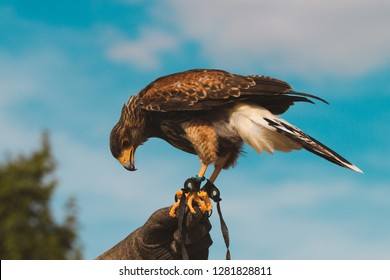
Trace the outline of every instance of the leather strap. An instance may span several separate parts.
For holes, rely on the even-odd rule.
[[[222,200],[220,197],[220,193],[219,189],[210,181],[208,179],[206,183],[202,189],[203,190],[207,192],[209,197],[217,204],[217,211],[219,216],[222,234],[226,247],[227,250],[226,255],[226,260],[231,260],[231,256],[229,248],[230,244],[229,233],[227,226],[223,218],[221,209],[220,205],[220,201]]]
[[[222,234],[227,249],[226,256],[226,260],[231,260],[231,256],[229,248],[230,244],[229,234],[227,226],[223,218],[221,209],[220,204],[221,199],[219,190],[211,181],[207,180],[206,184],[200,189],[200,185],[202,180],[198,178],[193,177],[186,180],[182,189],[183,195],[181,196],[178,211],[178,228],[181,240],[181,248],[182,256],[183,260],[188,260],[189,258],[187,250],[184,243],[185,239],[185,230],[184,217],[185,219],[186,198],[185,194],[191,191],[197,191],[201,190],[207,192],[208,196],[217,204],[217,211],[219,216]]]

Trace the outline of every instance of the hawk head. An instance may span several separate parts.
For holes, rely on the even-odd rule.
[[[113,128],[110,135],[110,149],[112,154],[123,166],[125,168],[130,171],[135,171],[134,157],[137,147],[143,144],[148,138],[145,134],[145,121],[141,114],[137,108],[135,103],[130,101],[133,99],[130,99],[128,103],[123,106],[121,116],[117,124]]]

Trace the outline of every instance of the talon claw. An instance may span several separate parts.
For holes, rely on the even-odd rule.
[[[186,197],[186,204],[188,207],[189,211],[193,214],[197,213],[196,212],[193,206],[195,204],[197,205],[202,213],[208,212],[212,210],[212,205],[207,193],[208,192],[202,191],[191,191],[189,192],[184,194]],[[179,207],[180,203],[180,199],[183,194],[183,191],[179,189],[176,193],[175,197],[176,201],[171,208],[169,214],[172,217],[176,217],[176,212]]]

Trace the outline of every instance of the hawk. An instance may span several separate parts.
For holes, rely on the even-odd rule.
[[[180,150],[197,155],[200,160],[201,166],[196,178],[204,178],[207,167],[213,163],[215,167],[209,179],[213,183],[221,170],[234,166],[242,150],[245,142],[260,154],[264,151],[272,154],[276,151],[289,152],[293,150],[305,149],[338,165],[358,172],[362,171],[337,153],[278,116],[286,111],[296,102],[305,102],[314,103],[312,99],[328,103],[321,98],[313,95],[294,91],[288,83],[271,77],[254,75],[248,76],[239,75],[220,70],[204,69],[196,69],[160,77],[148,85],[136,95],[131,97],[123,107],[119,121],[113,128],[110,137],[110,147],[112,154],[129,171],[135,171],[134,157],[136,149],[151,137],[161,138]],[[188,198],[190,211],[194,211],[189,202],[193,200],[207,204],[205,210],[212,208],[207,197],[200,200],[196,193],[191,195],[196,197]],[[170,214],[174,216],[175,208]]]

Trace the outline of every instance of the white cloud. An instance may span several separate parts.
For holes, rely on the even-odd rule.
[[[108,57],[114,61],[133,65],[144,70],[154,70],[160,67],[162,54],[174,51],[177,47],[177,38],[163,31],[155,29],[143,29],[140,33],[139,38],[131,40],[127,39],[123,39],[109,48],[108,53]]]
[[[0,145],[3,149],[10,150],[16,150],[20,152],[25,152],[37,146],[32,139],[39,139],[40,134],[32,130],[41,124],[32,123],[32,120],[23,116],[26,112],[18,109],[30,101],[36,104],[44,104],[51,96],[55,95],[53,83],[53,75],[56,71],[61,63],[62,57],[57,53],[47,49],[36,52],[29,52],[15,55],[0,49],[0,87],[0,109],[1,113],[0,128],[2,135],[0,138]]]
[[[28,98],[40,96],[42,87],[45,83],[42,82],[46,80],[45,74],[41,70],[42,65],[52,66],[56,64],[57,56],[56,56],[49,52],[41,52],[32,54],[12,55],[0,49],[0,59],[2,62],[0,66],[0,92],[2,93],[0,96],[1,101],[0,106],[6,106],[18,101]]]
[[[307,74],[319,72],[325,72],[331,75],[361,75],[390,63],[390,56],[388,51],[390,47],[390,18],[387,13],[390,9],[390,2],[382,0],[364,1],[333,0],[329,1],[317,0],[264,1],[252,0],[241,1],[229,0],[211,0],[189,1],[171,0],[169,6],[156,6],[155,15],[161,17],[169,13],[168,19],[179,32],[179,36],[185,40],[198,41],[205,56],[217,66],[254,68],[260,66],[290,73],[301,72]]]

